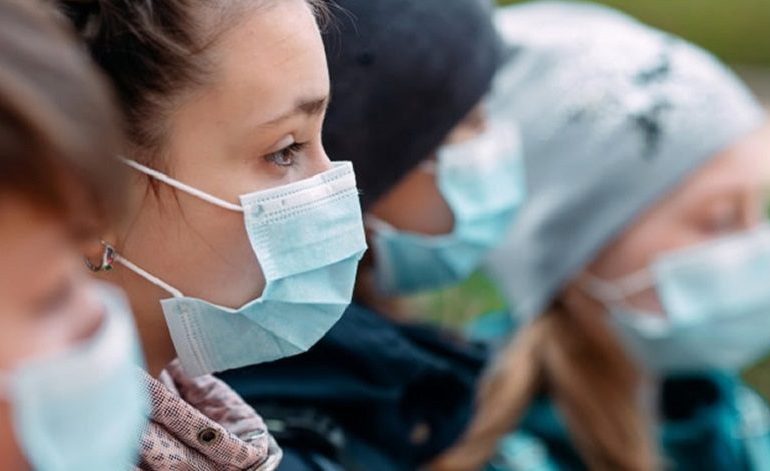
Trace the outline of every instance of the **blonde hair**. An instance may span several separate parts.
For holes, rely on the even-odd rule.
[[[462,439],[430,466],[434,470],[473,470],[482,468],[492,457],[500,438],[514,429],[539,390],[547,392],[564,418],[573,442],[588,469],[600,471],[648,471],[658,468],[658,457],[650,423],[639,401],[642,382],[642,375],[627,354],[601,312],[597,310],[568,308],[557,302],[553,307],[520,331],[500,354],[483,380],[479,390],[475,417]]]

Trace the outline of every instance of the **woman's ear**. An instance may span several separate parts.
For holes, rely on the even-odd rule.
[[[99,234],[94,234],[86,238],[80,242],[81,253],[83,254],[84,262],[85,266],[91,271],[95,273],[112,270],[115,256],[114,244],[117,236],[111,231],[103,231]]]

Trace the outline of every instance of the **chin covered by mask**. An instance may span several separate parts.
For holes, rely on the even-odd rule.
[[[615,282],[609,282],[591,278],[585,284],[587,291],[606,306],[623,342],[631,353],[650,371],[660,374],[703,371],[716,369],[735,371],[748,366],[770,352],[770,259],[770,226],[764,225],[759,228],[702,245],[664,255],[648,269]],[[654,286],[663,308],[663,313],[644,312],[627,305],[623,299]]]
[[[438,153],[438,162],[434,165],[424,165],[423,170],[434,173],[439,191],[454,214],[454,228],[451,234],[432,236],[398,230],[386,222],[371,216],[367,216],[367,225],[372,230],[377,288],[386,295],[404,295],[446,287],[461,282],[472,274],[488,251],[497,245],[507,232],[525,198],[524,170],[519,139],[515,124],[508,122],[497,122],[481,135],[463,143],[443,147]]]
[[[177,353],[187,375],[197,376],[275,360],[306,351],[319,340],[339,319],[351,300],[359,261],[367,248],[356,181],[351,162],[336,162],[330,170],[294,183],[241,196],[239,205],[222,200],[133,161],[125,161],[132,168],[170,186],[223,209],[243,213],[245,227],[255,256],[265,275],[266,285],[261,296],[236,310],[189,296],[121,256],[116,256],[116,261],[169,293],[171,297],[160,302]]]
[[[104,303],[104,318],[99,328],[89,339],[60,354],[27,362],[10,371],[0,372],[0,393],[10,404],[16,437],[31,467],[43,471],[107,470],[126,469],[134,462],[138,453],[140,437],[149,408],[148,401],[139,370],[142,365],[140,344],[127,301],[116,288],[99,284],[94,286]]]

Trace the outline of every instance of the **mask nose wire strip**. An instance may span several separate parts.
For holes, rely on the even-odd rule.
[[[128,269],[149,282],[168,292],[171,295],[176,298],[183,298],[184,296],[182,292],[155,276],[117,254],[116,253],[115,260]]]
[[[233,211],[243,213],[244,209],[239,205],[228,202],[178,181],[173,179],[162,173],[129,159],[121,158],[122,162],[133,169],[145,174],[166,184],[181,191],[222,208]]]

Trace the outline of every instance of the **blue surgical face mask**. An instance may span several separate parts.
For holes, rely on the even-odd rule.
[[[31,361],[11,371],[0,373],[0,393],[10,402],[16,438],[33,469],[44,471],[107,470],[128,468],[137,458],[141,433],[148,412],[147,397],[140,375],[141,359],[139,342],[127,302],[115,288],[96,285],[105,305],[105,314],[101,325],[91,338],[59,355]]]
[[[422,169],[434,173],[440,193],[454,214],[454,229],[449,235],[433,236],[401,231],[372,216],[367,216],[367,225],[373,234],[377,288],[387,295],[401,295],[441,288],[458,283],[468,278],[479,265],[484,255],[499,243],[507,231],[525,197],[524,171],[518,134],[514,124],[506,122],[492,124],[481,136],[459,144],[445,147],[439,150],[437,164]]]
[[[738,370],[760,359],[770,351],[770,227],[764,226],[751,231],[666,255],[646,270],[612,283],[593,279],[587,282],[588,291],[609,309],[623,341],[630,351],[650,370],[657,373],[695,372],[713,369]],[[627,305],[624,301],[628,296],[655,287],[664,313],[641,312]]]
[[[242,196],[238,205],[224,201],[129,160],[132,167],[181,191],[228,210],[242,212],[245,219],[245,229],[266,281],[262,296],[237,309],[228,308],[185,295],[172,286],[118,255],[115,260],[145,279],[169,292],[173,297],[160,301],[177,354],[187,374],[195,376],[271,361],[306,351],[332,328],[351,301],[358,263],[366,249],[366,244],[358,192],[351,162],[334,162],[332,169],[307,179],[287,185]]]

